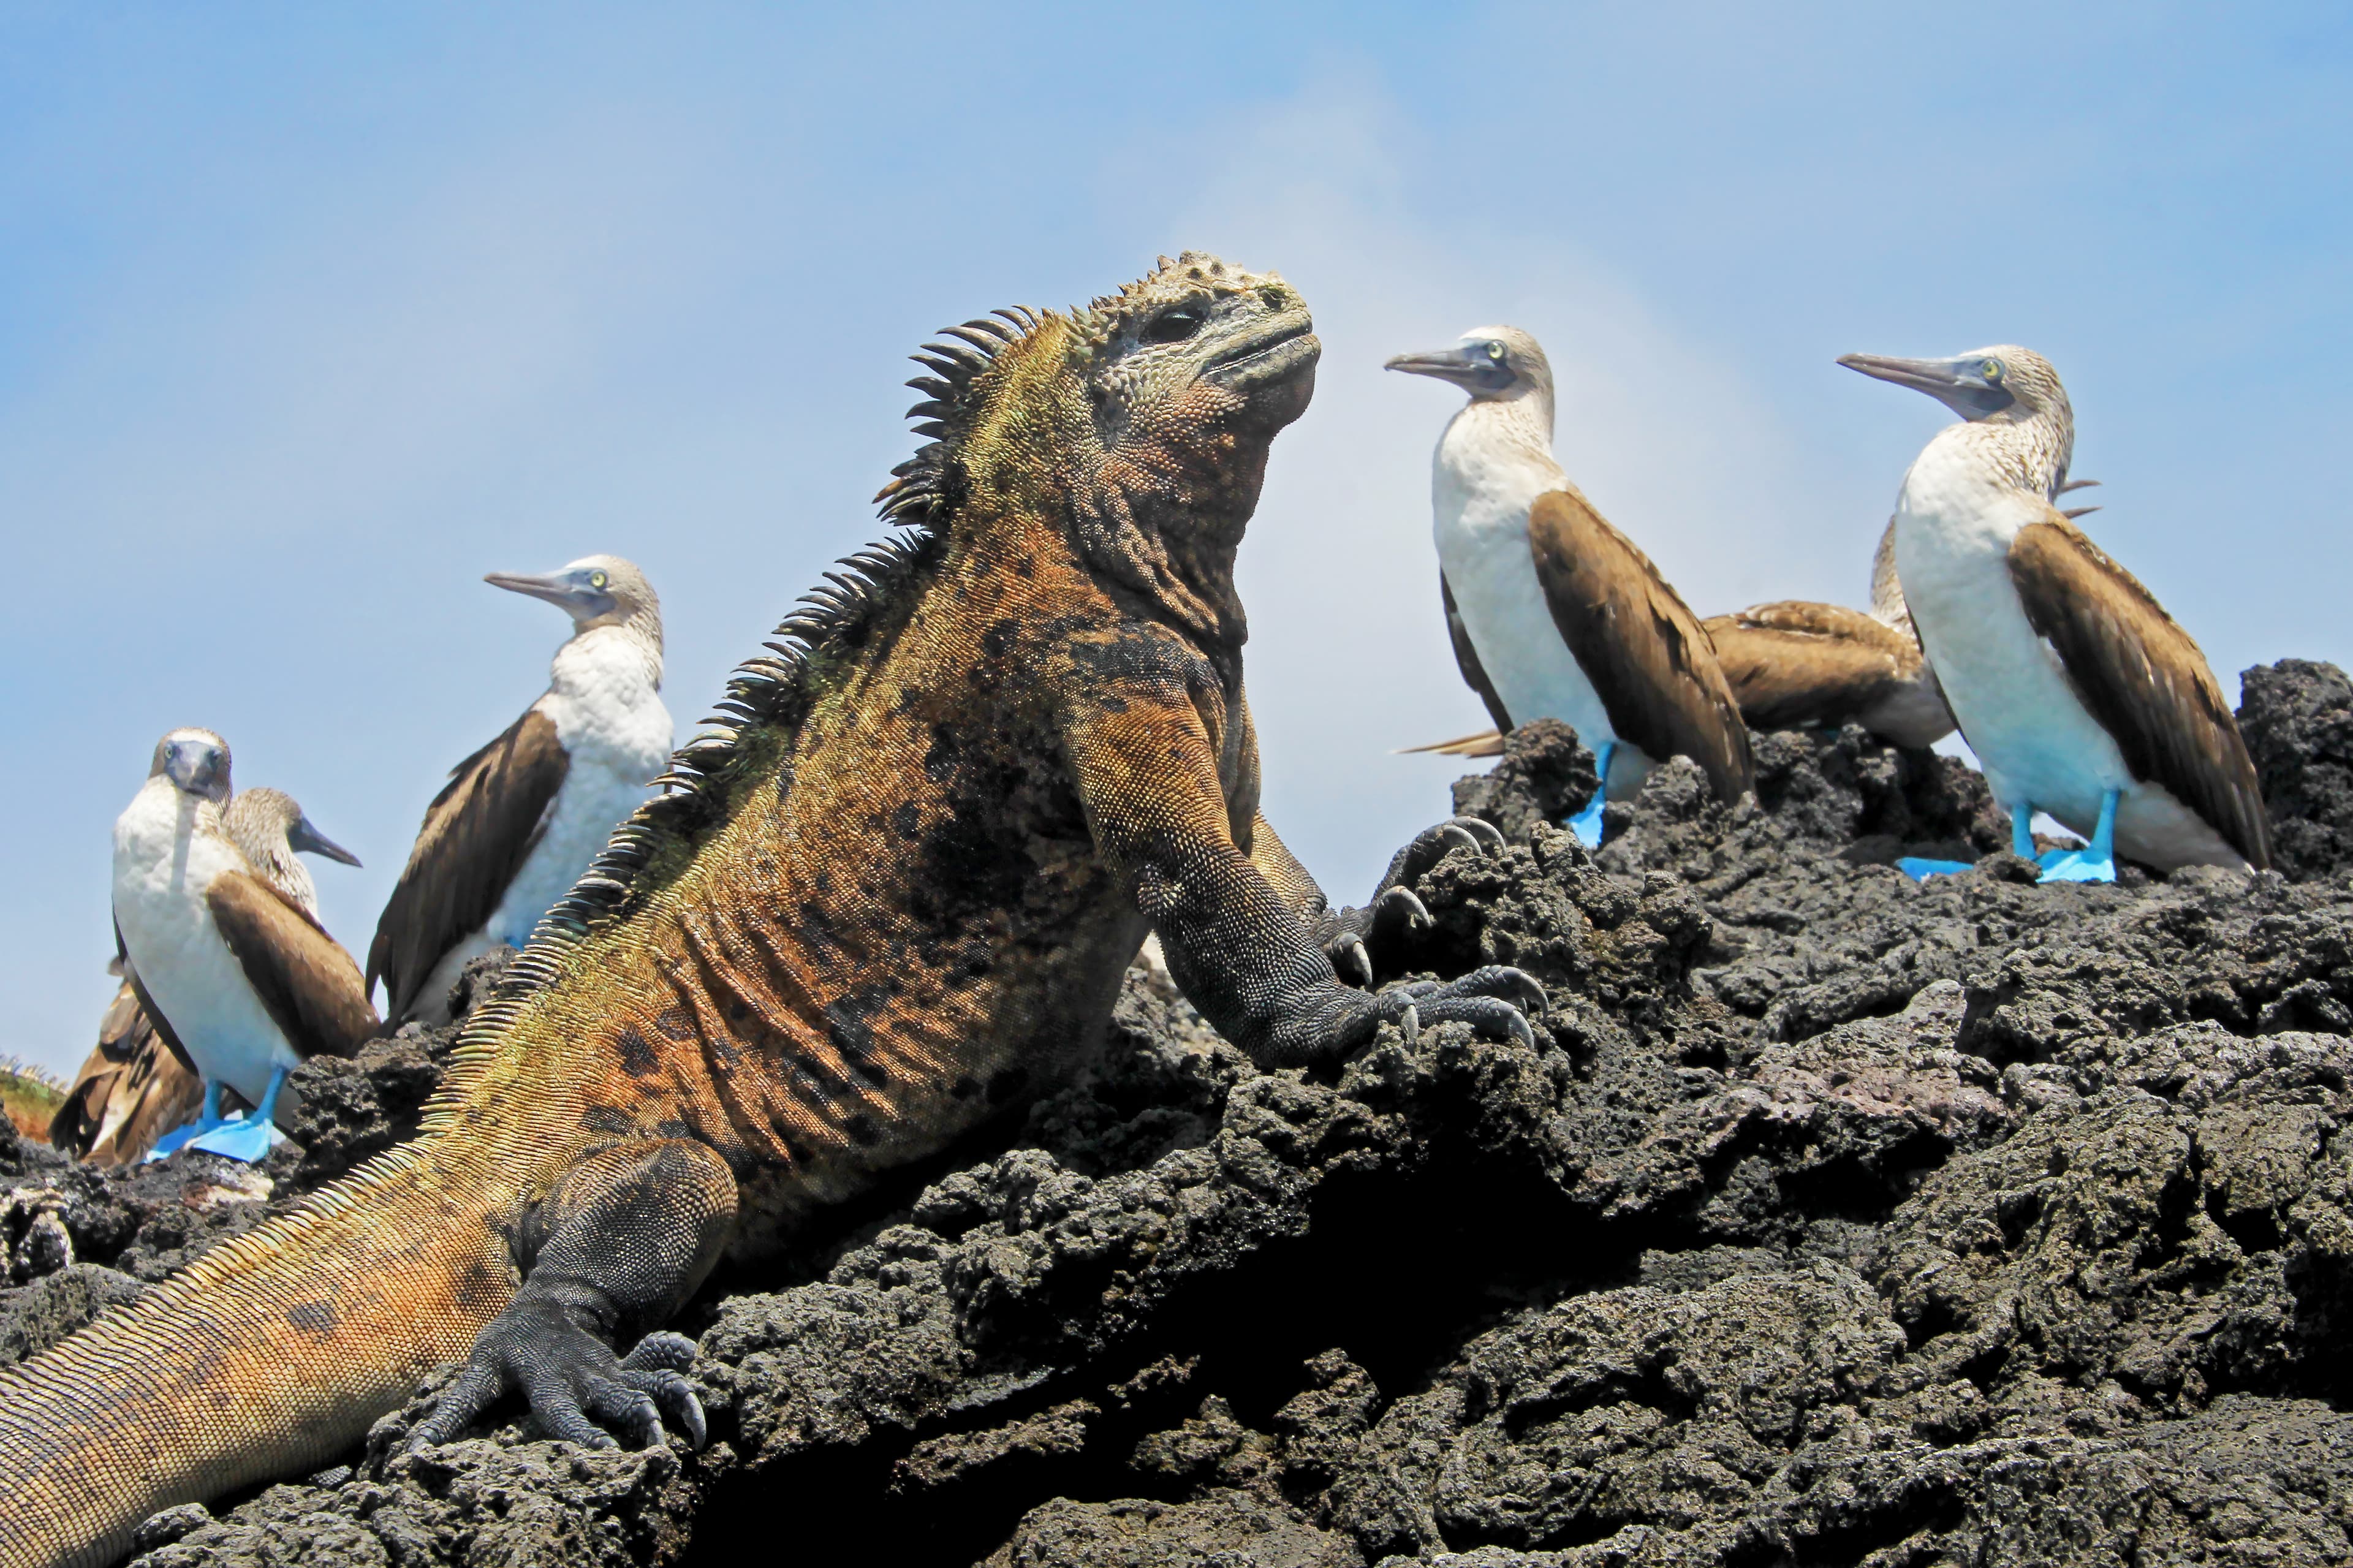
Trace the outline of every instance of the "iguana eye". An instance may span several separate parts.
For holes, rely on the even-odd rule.
[[[1142,334],[1143,340],[1148,343],[1164,344],[1182,342],[1194,334],[1203,323],[1203,314],[1194,307],[1178,307],[1163,313],[1147,325]]]

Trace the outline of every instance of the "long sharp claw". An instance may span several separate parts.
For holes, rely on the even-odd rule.
[[[1376,912],[1386,919],[1398,910],[1404,910],[1408,931],[1427,930],[1433,922],[1426,906],[1411,889],[1400,885],[1388,889],[1376,902]]]
[[[1505,840],[1500,831],[1492,824],[1481,818],[1471,816],[1455,816],[1447,825],[1471,837],[1485,853],[1500,853],[1505,847]]]
[[[707,1422],[696,1394],[684,1377],[673,1371],[652,1374],[632,1374],[633,1384],[637,1377],[650,1376],[654,1381],[648,1390],[661,1411],[677,1427],[693,1450],[701,1451],[708,1443]]]
[[[634,1446],[642,1448],[659,1445],[665,1436],[656,1402],[648,1392],[636,1386],[633,1381],[602,1384],[594,1389],[587,1403],[587,1411],[607,1427],[624,1433]]]
[[[1398,1020],[1406,1046],[1409,1048],[1415,1048],[1419,1047],[1420,1026],[1418,1008],[1409,1003],[1399,1016]]]
[[[1534,976],[1515,968],[1508,968],[1505,972],[1514,995],[1504,998],[1514,1001],[1522,1012],[1542,1019],[1548,1010],[1548,998],[1544,987]]]
[[[1361,939],[1353,932],[1347,932],[1336,941],[1327,952],[1334,963],[1335,973],[1345,978],[1352,978],[1367,989],[1375,983],[1375,973],[1368,952]]]
[[[1482,846],[1478,838],[1451,820],[1437,830],[1445,847],[1442,853],[1450,853],[1458,848],[1469,849],[1474,853],[1482,852]]]

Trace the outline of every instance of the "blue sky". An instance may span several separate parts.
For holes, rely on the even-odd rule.
[[[1005,303],[1083,300],[1188,244],[1286,274],[1307,296],[1327,346],[1314,407],[1281,442],[1242,565],[1271,816],[1336,899],[1361,900],[1397,841],[1444,811],[1451,764],[1388,753],[1484,721],[1444,651],[1428,533],[1427,458],[1454,395],[1378,371],[1382,358],[1500,319],[1535,331],[1558,367],[1564,464],[1705,614],[1767,597],[1863,598],[1870,551],[1906,463],[1944,416],[1933,404],[1834,368],[1841,351],[1934,353],[2015,340],[2054,359],[2080,412],[2077,473],[2106,481],[2090,527],[2199,636],[2221,675],[2289,654],[2353,662],[2336,457],[2353,406],[2348,104],[2353,24],[2324,7],[1332,6],[735,8],[0,5],[0,517],[10,570],[0,767],[17,863],[0,917],[1,1047],[69,1070],[107,995],[109,830],[164,729],[204,722],[230,738],[240,784],[287,787],[367,868],[317,868],[328,925],[359,952],[442,773],[540,691],[560,617],[478,580],[609,550],[638,560],[664,596],[672,710],[689,725],[818,568],[876,534],[866,499],[907,450],[903,355],[935,327]]]

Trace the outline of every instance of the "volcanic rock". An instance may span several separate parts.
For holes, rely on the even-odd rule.
[[[536,1436],[518,1406],[428,1454],[403,1452],[416,1401],[330,1472],[150,1521],[142,1564],[733,1563],[748,1535],[797,1556],[965,1567],[1440,1563],[1516,1568],[1719,1563],[2341,1563],[2353,1557],[2353,1426],[2341,1346],[2353,1306],[2353,686],[2326,665],[2249,671],[2246,725],[2280,829],[2281,872],[2128,874],[2116,886],[2035,885],[1975,774],[1953,760],[1883,747],[1860,731],[1756,736],[1757,797],[1725,807],[1687,762],[1662,766],[1591,854],[1555,824],[1590,790],[1591,758],[1558,726],[1530,725],[1457,802],[1506,831],[1504,854],[1451,853],[1415,882],[1432,922],[1376,949],[1382,983],[1510,962],[1548,988],[1532,1047],[1450,1026],[1385,1031],[1350,1061],[1260,1073],[1151,972],[1133,972],[1100,1061],[1026,1119],[835,1217],[777,1274],[716,1279],[685,1315],[713,1433],[704,1451],[585,1452]],[[126,1173],[83,1172],[0,1147],[0,1232],[17,1286],[0,1296],[0,1354],[25,1353],[409,1129],[447,1041],[429,1031],[319,1075],[305,1109],[316,1144],[249,1172],[195,1155]],[[1963,874],[1914,884],[1887,862],[1920,851],[1976,862]]]

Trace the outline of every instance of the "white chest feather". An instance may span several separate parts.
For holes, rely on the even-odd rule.
[[[1983,766],[1998,802],[2007,808],[2023,802],[2083,832],[2096,822],[2103,793],[2133,784],[2116,743],[2079,700],[2056,654],[2029,622],[2011,574],[2009,548],[2022,527],[2049,514],[2042,499],[1989,479],[1968,460],[1967,450],[1940,437],[1923,453],[1906,479],[1895,521],[1896,564],[1915,625],[1956,719]]]
[[[215,925],[204,894],[216,876],[250,869],[220,826],[216,814],[159,778],[150,780],[115,825],[112,906],[132,968],[204,1076],[227,1083],[250,1102],[259,1100],[275,1066],[292,1066],[300,1060],[260,1004]]]
[[[1433,537],[1445,577],[1485,674],[1515,724],[1541,717],[1559,718],[1594,747],[1616,738],[1599,696],[1562,638],[1535,569],[1528,535],[1528,510],[1538,495],[1567,487],[1566,476],[1531,432],[1515,428],[1505,405],[1473,403],[1459,413],[1440,440],[1433,465]]]
[[[659,692],[659,666],[623,627],[607,627],[575,637],[556,656],[552,689],[534,706],[550,719],[570,760],[566,777],[541,825],[538,841],[506,891],[484,934],[491,942],[523,942],[546,911],[564,897],[607,841],[614,828],[645,800],[649,783],[666,770],[673,745],[674,725]]]

